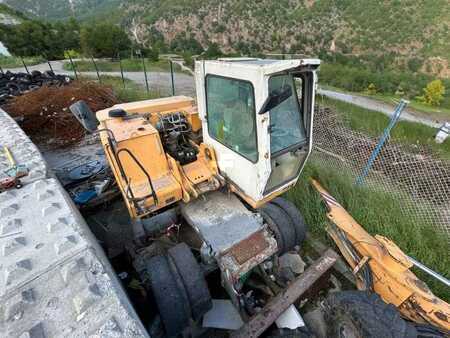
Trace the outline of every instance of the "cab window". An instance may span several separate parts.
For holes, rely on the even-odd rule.
[[[212,75],[207,75],[206,81],[207,116],[209,135],[216,140],[251,161],[256,162],[258,158],[257,147],[256,124],[256,118],[253,87],[251,83],[246,81]]]
[[[284,74],[282,75],[272,76],[269,80],[269,93],[278,92],[287,87],[290,87],[292,94],[290,97],[277,106],[270,110],[270,119],[271,153],[275,154],[286,149],[306,141],[306,131],[304,125],[301,106],[297,96],[299,90],[301,94],[301,79],[298,79],[297,87],[292,75],[288,74]]]

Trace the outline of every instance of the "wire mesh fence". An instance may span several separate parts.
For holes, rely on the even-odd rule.
[[[401,213],[419,224],[431,224],[436,230],[446,235],[450,242],[450,161],[437,157],[431,150],[419,145],[399,144],[389,140],[384,146],[372,166],[363,184],[372,189],[382,190],[401,202]],[[326,107],[320,106],[316,109],[314,120],[314,150],[310,160],[342,173],[349,175],[356,184],[377,144],[379,139],[351,129],[341,115]]]

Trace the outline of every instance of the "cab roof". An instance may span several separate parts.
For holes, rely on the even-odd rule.
[[[292,59],[288,60],[268,59],[253,58],[241,57],[235,58],[220,58],[216,60],[197,61],[206,64],[222,65],[231,68],[241,68],[252,69],[256,70],[261,71],[266,74],[270,74],[292,69],[303,67],[310,67],[314,69],[320,65],[320,59]]]

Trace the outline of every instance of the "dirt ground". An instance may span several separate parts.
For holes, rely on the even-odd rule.
[[[14,118],[18,121],[23,130],[28,134],[35,143],[41,146],[51,148],[65,147],[78,142],[82,140],[85,135],[85,131],[69,110],[70,105],[80,100],[84,100],[94,112],[111,106],[119,102],[113,93],[112,88],[107,87],[91,82],[77,82],[77,81],[63,87],[49,87],[45,86],[21,96],[16,97],[2,107],[6,111]]]

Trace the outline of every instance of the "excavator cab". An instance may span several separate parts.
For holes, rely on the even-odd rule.
[[[188,203],[203,194],[226,186],[255,210],[287,190],[295,184],[311,151],[314,98],[316,71],[321,61],[315,59],[285,60],[267,60],[251,58],[226,58],[222,59],[196,62],[195,75],[197,106],[192,98],[180,96],[121,104],[96,112],[96,122],[85,104],[76,104],[70,108],[79,121],[90,131],[96,128],[132,218],[143,218],[180,201]]]
[[[134,242],[129,248],[135,269],[155,297],[162,320],[169,336],[179,334],[188,324],[191,317],[197,320],[211,308],[211,298],[202,273],[220,270],[221,284],[227,292],[234,306],[241,311],[255,303],[247,298],[244,285],[249,275],[258,269],[271,276],[277,268],[277,257],[299,247],[306,237],[306,225],[300,213],[292,203],[278,196],[294,186],[311,151],[316,71],[321,61],[314,59],[288,60],[266,60],[250,58],[236,58],[195,62],[196,103],[191,97],[178,96],[121,104],[96,112],[96,122],[83,104],[70,107],[74,114],[88,129],[98,134],[132,220]],[[175,227],[178,235],[169,241],[173,246],[161,254],[157,239],[170,236]],[[178,318],[178,325],[174,325],[173,318]],[[173,297],[178,291],[181,298]]]
[[[236,193],[255,209],[294,186],[311,151],[312,137],[312,125],[316,71],[320,61],[315,59],[291,60],[266,60],[250,58],[226,58],[213,61],[198,61],[195,67],[198,109],[203,128],[203,142],[215,149],[220,173],[225,178],[232,190]]]

